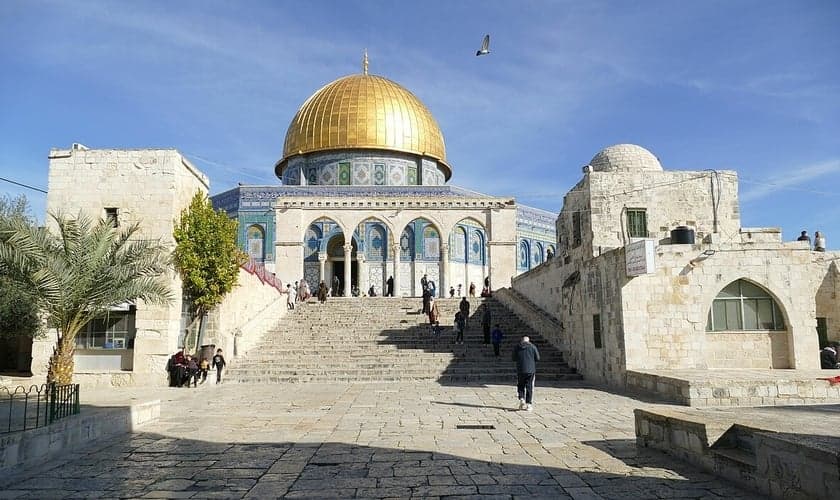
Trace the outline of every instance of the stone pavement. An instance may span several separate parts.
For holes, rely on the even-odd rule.
[[[444,386],[431,382],[390,384],[360,384],[220,385],[195,390],[159,388],[156,395],[164,401],[159,422],[147,425],[132,435],[93,445],[16,476],[0,479],[0,498],[433,498],[437,497],[474,498],[755,498],[746,492],[652,450],[636,449],[632,408],[654,406],[580,384],[561,383],[553,387],[537,387],[534,412],[517,411],[514,386]],[[149,396],[129,389],[115,389],[122,401]],[[102,393],[96,394],[96,404],[108,404]],[[491,426],[495,428],[461,429],[462,425]]]

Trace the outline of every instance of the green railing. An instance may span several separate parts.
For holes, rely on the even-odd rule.
[[[28,387],[18,386],[12,390],[5,387],[0,387],[0,434],[29,430],[47,426],[63,418],[80,413],[79,384],[58,385],[54,384],[41,384]]]

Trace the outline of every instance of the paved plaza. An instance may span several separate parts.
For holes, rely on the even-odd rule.
[[[517,411],[514,386],[441,386],[435,382],[390,384],[356,384],[226,385],[185,389],[120,389],[88,396],[88,404],[118,406],[133,398],[140,402],[154,394],[163,401],[160,420],[128,435],[101,442],[10,478],[0,479],[0,498],[437,498],[678,498],[756,498],[748,493],[655,451],[636,448],[632,409],[656,406],[580,384],[560,384],[554,387],[537,387],[534,412]]]

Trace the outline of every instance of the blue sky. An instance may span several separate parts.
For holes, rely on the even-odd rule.
[[[739,171],[742,221],[744,227],[781,226],[786,239],[794,239],[801,229],[826,231],[830,248],[840,245],[840,1],[619,1],[533,2],[467,1],[461,2],[309,1],[51,2],[6,0],[0,6],[0,176],[46,188],[49,149],[79,142],[95,148],[175,147],[192,159],[211,179],[213,194],[243,183],[277,183],[272,166],[281,155],[286,128],[301,103],[319,87],[343,75],[359,72],[362,51],[368,48],[372,71],[408,87],[430,108],[444,132],[454,184],[490,194],[515,196],[519,202],[557,212],[565,193],[580,179],[581,169],[603,146],[630,141],[650,149],[669,170],[733,169]],[[45,196],[0,181],[0,193],[26,193],[38,217],[43,217]],[[492,34],[491,56],[476,58],[474,54],[485,32]]]

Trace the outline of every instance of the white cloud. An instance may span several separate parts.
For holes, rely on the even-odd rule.
[[[822,191],[818,189],[803,188],[799,186],[834,173],[840,172],[840,159],[835,159],[798,167],[792,168],[787,172],[770,176],[765,179],[760,180],[742,176],[740,182],[754,185],[739,196],[741,202],[750,202],[758,200],[785,190],[801,191],[824,195],[837,196],[837,192]]]

